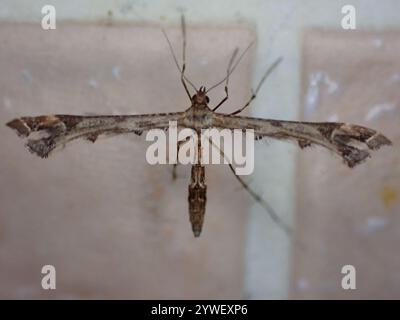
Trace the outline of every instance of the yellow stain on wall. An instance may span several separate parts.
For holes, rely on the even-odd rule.
[[[384,186],[380,193],[381,199],[386,207],[388,207],[393,204],[397,202],[399,197],[396,189],[390,186]]]

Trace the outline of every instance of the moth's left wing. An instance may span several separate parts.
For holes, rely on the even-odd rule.
[[[184,112],[168,113],[137,115],[116,116],[112,115],[108,116],[87,116],[65,115],[54,115],[31,117],[25,117],[17,118],[7,123],[7,126],[17,131],[18,135],[22,137],[30,137],[38,133],[38,137],[28,140],[26,145],[30,151],[43,158],[47,157],[52,150],[73,140],[80,138],[84,138],[90,141],[94,142],[99,135],[114,135],[119,134],[134,133],[139,135],[144,131],[151,129],[161,129],[166,130],[169,125],[169,121],[180,121],[184,115]]]
[[[366,145],[368,149],[375,150],[384,145],[391,145],[391,141],[380,133],[374,130],[361,126],[343,123],[327,122],[308,122],[286,121],[246,117],[218,114],[214,114],[213,121],[213,126],[218,128],[239,129],[253,129],[255,134],[256,139],[267,137],[278,139],[296,140],[301,148],[316,144],[324,147],[334,152],[343,158],[345,162],[349,167],[353,167],[361,162],[370,156],[369,151],[362,147]]]

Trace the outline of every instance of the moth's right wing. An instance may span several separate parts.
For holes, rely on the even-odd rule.
[[[313,145],[319,145],[328,149],[339,155],[349,167],[353,167],[363,161],[370,156],[370,152],[363,147],[366,146],[372,150],[376,150],[385,145],[391,145],[391,141],[381,133],[369,128],[357,125],[333,122],[304,122],[254,118],[219,114],[213,115],[213,126],[218,128],[237,129],[253,129],[257,139],[267,137],[277,139],[296,140],[301,148]]]
[[[144,131],[152,129],[158,129],[167,130],[169,126],[169,121],[180,121],[184,116],[184,112],[178,112],[176,113],[169,113],[117,116],[113,115],[105,116],[54,115],[31,117],[23,117],[17,118],[7,123],[7,126],[17,131],[18,135],[25,138],[37,133],[39,136],[33,139],[28,139],[26,145],[30,151],[43,158],[47,157],[56,148],[78,138],[84,138],[94,143],[99,135],[116,135],[130,133],[134,133],[139,135]]]

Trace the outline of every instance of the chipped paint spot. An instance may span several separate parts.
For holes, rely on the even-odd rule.
[[[361,234],[365,236],[369,236],[384,229],[387,225],[388,223],[388,219],[384,217],[372,216],[374,217],[369,217],[366,221],[362,226],[360,232],[361,230]]]
[[[309,287],[309,283],[307,279],[303,278],[299,278],[297,281],[297,287],[300,291],[304,291],[308,289]]]
[[[120,78],[121,68],[118,66],[114,66],[112,69],[112,74],[114,78],[119,80]]]
[[[33,81],[33,77],[29,70],[25,69],[23,70],[22,71],[22,75],[25,81],[29,84],[31,84]]]
[[[382,115],[382,113],[393,111],[396,109],[396,104],[392,103],[383,103],[385,104],[380,104],[373,107],[369,110],[365,117],[366,122],[367,121],[370,121]]]
[[[308,116],[312,114],[315,110],[319,100],[319,85],[321,81],[323,75],[322,72],[311,73],[310,77],[308,89],[306,94],[305,103],[305,107],[306,115]]]
[[[96,89],[98,87],[98,83],[95,79],[91,78],[88,83],[91,87]]]
[[[306,116],[309,116],[315,111],[317,104],[319,100],[319,89],[318,87],[314,85],[310,85],[307,92],[305,99],[305,110]]]
[[[327,90],[328,94],[332,94],[338,91],[339,86],[337,82],[333,81],[326,72],[320,71],[311,74],[310,77],[308,89],[306,94],[304,104],[305,102],[305,110],[306,116],[311,115],[315,110],[319,101],[320,93],[320,89],[321,85],[325,86],[326,90]]]
[[[397,202],[399,197],[398,193],[396,189],[390,186],[384,186],[380,194],[381,199],[385,207],[388,207],[393,204]]]
[[[328,75],[325,75],[324,81],[326,86],[327,86],[328,93],[331,94],[335,93],[338,89],[339,86],[337,82],[333,81]]]

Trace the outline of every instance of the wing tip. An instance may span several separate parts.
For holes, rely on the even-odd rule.
[[[369,152],[365,150],[353,149],[348,153],[343,154],[343,158],[348,167],[352,168],[366,161],[371,156]]]
[[[27,147],[30,153],[35,154],[40,157],[43,158],[47,158],[52,150],[56,147],[55,146],[51,139],[45,138],[41,139],[35,140],[30,140],[26,143],[26,147]]]
[[[19,136],[26,137],[31,133],[31,129],[26,122],[21,118],[16,118],[6,123],[6,126],[16,131]]]
[[[373,150],[377,150],[381,147],[387,145],[385,146],[389,146],[393,144],[392,141],[382,134],[378,133],[375,134],[366,141],[367,146],[371,149]]]

